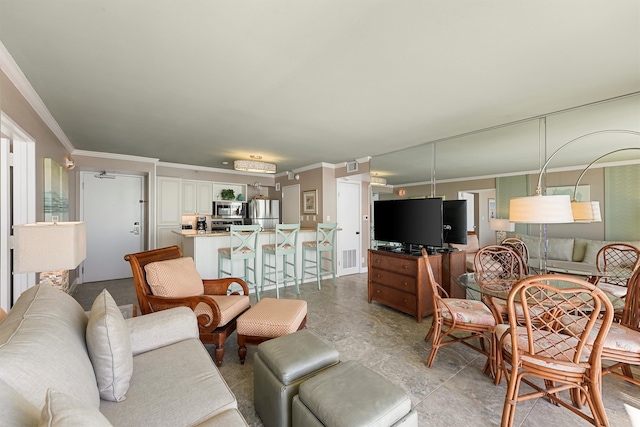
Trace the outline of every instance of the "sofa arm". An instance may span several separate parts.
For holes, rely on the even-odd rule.
[[[192,310],[186,307],[177,307],[127,319],[125,320],[129,330],[133,356],[191,338],[199,339],[199,332],[196,318]]]

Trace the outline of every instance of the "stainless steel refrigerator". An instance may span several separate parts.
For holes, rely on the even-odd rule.
[[[275,229],[276,224],[279,224],[280,212],[280,205],[279,200],[263,199],[254,198],[249,203],[249,217],[251,220],[252,224],[259,224],[264,229]]]

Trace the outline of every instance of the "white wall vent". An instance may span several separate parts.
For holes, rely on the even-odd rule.
[[[347,172],[348,173],[354,172],[358,171],[358,162],[356,161],[352,161],[354,162],[347,162],[346,166]]]
[[[342,262],[342,268],[344,269],[353,268],[357,267],[357,258],[356,260],[357,251],[354,249],[350,249],[352,250],[347,250],[343,251]]]

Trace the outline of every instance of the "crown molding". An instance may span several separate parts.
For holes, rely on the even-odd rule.
[[[44,103],[2,42],[0,40],[0,68],[6,75],[47,126],[51,130],[61,143],[70,153],[74,151],[74,147],[62,129],[53,117]]]
[[[156,158],[151,158],[139,156],[127,155],[112,153],[100,152],[81,150],[73,150],[70,155],[76,156],[80,156],[100,158],[104,158],[108,159],[130,161],[146,163],[153,163],[157,164],[160,160]]]

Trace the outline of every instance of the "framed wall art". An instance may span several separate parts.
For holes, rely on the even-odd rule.
[[[303,191],[303,214],[317,214],[317,190]]]

